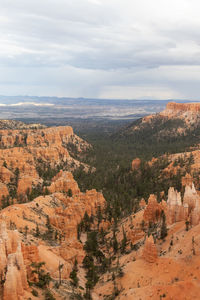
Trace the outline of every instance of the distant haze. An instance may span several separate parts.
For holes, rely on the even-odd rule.
[[[60,0],[14,0],[1,1],[0,20],[0,95],[28,95],[70,97],[138,99],[168,99],[172,98],[196,100],[200,99],[200,45],[199,41],[200,23],[200,2],[196,0],[170,0],[166,1],[156,0]]]
[[[122,100],[75,98],[42,97],[30,97],[26,96],[12,97],[0,96],[0,119],[12,119],[29,120],[33,119],[37,121],[50,123],[46,120],[62,119],[65,125],[65,120],[78,118],[79,119],[96,119],[94,120],[106,119],[110,120],[125,119],[130,120],[139,118],[145,115],[153,114],[162,111],[169,101],[157,100]],[[185,102],[182,100],[175,100],[179,102]]]

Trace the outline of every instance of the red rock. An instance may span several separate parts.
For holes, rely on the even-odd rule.
[[[183,178],[182,176],[182,186],[187,186],[185,185],[192,187],[193,179],[191,175],[187,173],[186,174]]]
[[[2,166],[1,168],[0,166],[0,180],[5,183],[6,183],[6,184],[10,182],[11,178],[14,176],[12,172],[6,168]]]
[[[132,170],[138,170],[139,169],[141,164],[141,160],[138,158],[137,158],[133,160],[132,163]]]
[[[3,195],[5,197],[9,195],[9,192],[6,184],[0,182],[0,199],[2,200]]]
[[[144,199],[142,198],[139,204],[140,208],[143,209],[146,207],[146,203]]]
[[[151,194],[148,200],[148,203],[144,211],[144,213],[143,217],[145,222],[152,222],[154,223],[158,221],[160,217],[161,211],[164,210],[165,207],[163,207],[162,203],[158,203],[157,200],[156,196],[153,194]]]
[[[188,185],[185,187],[185,191],[183,199],[183,203],[185,204],[187,203],[189,207],[189,211],[190,211],[195,208],[197,202],[200,202],[200,197],[197,192],[195,188],[193,182],[192,185]]]
[[[73,175],[69,172],[63,172],[62,170],[52,179],[52,183],[50,187],[48,187],[48,189],[51,193],[58,192],[68,192],[68,190],[71,190],[73,195],[79,194],[80,192],[80,191],[76,182],[73,177]]]
[[[143,255],[142,255],[144,259],[145,260],[150,263],[154,263],[157,259],[158,255],[157,254],[157,249],[155,244],[154,243],[153,237],[152,235],[146,239],[143,252]]]
[[[169,102],[166,107],[166,111],[167,110],[174,112],[184,112],[189,111],[196,112],[196,113],[200,112],[200,103],[181,103]]]
[[[12,300],[19,299],[24,296],[24,291],[29,289],[27,281],[26,267],[25,266],[21,249],[21,240],[17,231],[11,231],[7,230],[5,223],[1,221],[0,236],[0,252],[1,256],[0,261],[0,272],[1,276],[6,280],[3,286],[3,300]]]

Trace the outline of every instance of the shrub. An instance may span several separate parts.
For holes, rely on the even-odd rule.
[[[38,297],[38,291],[33,289],[31,292],[33,296]]]
[[[50,291],[50,290],[47,289],[45,292],[45,300],[56,300],[56,299],[52,294]]]

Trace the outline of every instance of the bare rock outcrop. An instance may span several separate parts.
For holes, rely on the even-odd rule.
[[[29,289],[27,280],[26,265],[25,267],[21,246],[21,240],[19,236],[17,231],[8,231],[4,222],[2,220],[0,231],[0,251],[1,255],[0,262],[0,271],[1,277],[4,281],[3,290],[3,300],[10,300],[23,299],[24,291]]]
[[[197,192],[195,188],[193,182],[192,185],[188,185],[185,187],[185,191],[183,199],[183,202],[184,204],[188,204],[189,210],[190,211],[196,207],[197,206],[199,206],[200,198],[200,197]]]
[[[34,129],[10,130],[0,130],[0,182],[7,184],[17,182],[17,195],[26,194],[28,190],[31,192],[32,188],[42,184],[43,180],[42,177],[44,173],[61,166],[67,166],[69,170],[73,170],[81,165],[79,161],[71,157],[68,150],[73,144],[73,148],[76,148],[77,154],[91,147],[88,143],[75,135],[72,128],[69,126],[61,126],[57,127]],[[61,185],[61,179],[60,181],[56,178],[59,182],[54,183],[51,188],[54,191],[59,190],[58,186]],[[63,191],[67,188],[64,182],[64,186],[59,186]],[[4,195],[8,195],[3,188],[1,194]],[[89,167],[82,163],[86,171]],[[16,173],[18,177],[16,181]],[[60,173],[57,177],[61,177]]]
[[[172,113],[188,112],[192,112],[199,113],[200,111],[200,103],[181,103],[169,102],[166,107],[166,111],[168,111]]]
[[[10,182],[11,178],[15,176],[14,175],[11,171],[6,168],[7,167],[2,166],[1,168],[0,166],[0,180],[5,183],[6,183],[6,184]]]
[[[186,174],[183,178],[182,176],[182,186],[188,186],[192,187],[193,181],[193,179],[191,175],[187,173]]]
[[[141,160],[139,158],[135,158],[132,162],[131,167],[132,165],[132,170],[138,170],[141,164]]]
[[[142,198],[139,204],[140,208],[143,209],[146,207],[146,203],[144,199],[145,198]]]
[[[182,205],[181,196],[180,192],[178,192],[172,187],[170,187],[168,193],[168,198],[167,202],[168,208],[168,223],[171,224],[175,223],[176,222],[181,221],[185,219],[187,215],[187,207],[185,207]]]
[[[178,192],[172,187],[169,189],[168,194],[167,207],[168,205],[168,224],[172,224],[176,222],[190,220],[190,224],[193,226],[199,224],[200,218],[200,197],[197,192],[195,188],[193,182],[191,185],[189,182],[189,185],[186,185],[184,195],[182,200],[181,198],[181,194]]]
[[[8,190],[7,185],[1,182],[0,183],[0,198],[2,201],[2,197],[7,197],[9,195],[9,191]]]
[[[48,189],[51,193],[58,192],[65,192],[67,193],[70,189],[72,193],[74,195],[81,193],[77,183],[74,179],[72,174],[69,172],[63,172],[62,170],[52,179],[52,183]]]
[[[156,246],[154,242],[153,236],[152,235],[150,236],[146,239],[144,247],[143,254],[142,256],[144,260],[150,263],[154,263],[157,259],[158,257],[157,250]]]
[[[192,226],[199,224],[200,220],[200,197],[195,188],[193,183],[185,186],[185,192],[182,200],[181,193],[176,191],[173,187],[169,187],[168,194],[167,203],[163,200],[158,204],[156,196],[152,194],[148,199],[148,203],[144,210],[143,219],[146,222],[150,222],[155,223],[160,220],[161,212],[164,211],[167,219],[167,224],[173,224],[177,222],[190,220],[189,221]],[[141,202],[141,207],[144,208],[144,201]]]
[[[144,213],[143,217],[145,222],[152,222],[154,223],[158,221],[160,217],[162,210],[165,210],[166,206],[162,203],[164,202],[159,203],[158,204],[157,199],[155,195],[153,194],[151,194],[148,200],[148,203],[144,211]]]
[[[176,118],[184,120],[189,127],[192,125],[195,125],[198,121],[199,123],[200,111],[200,103],[181,103],[169,102],[167,105],[165,110],[160,113],[160,116],[166,117],[171,119]]]

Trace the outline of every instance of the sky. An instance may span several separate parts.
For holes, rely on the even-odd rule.
[[[28,95],[43,96],[76,97],[123,99],[179,99],[200,100],[200,0],[82,0],[0,0],[0,95]]]

